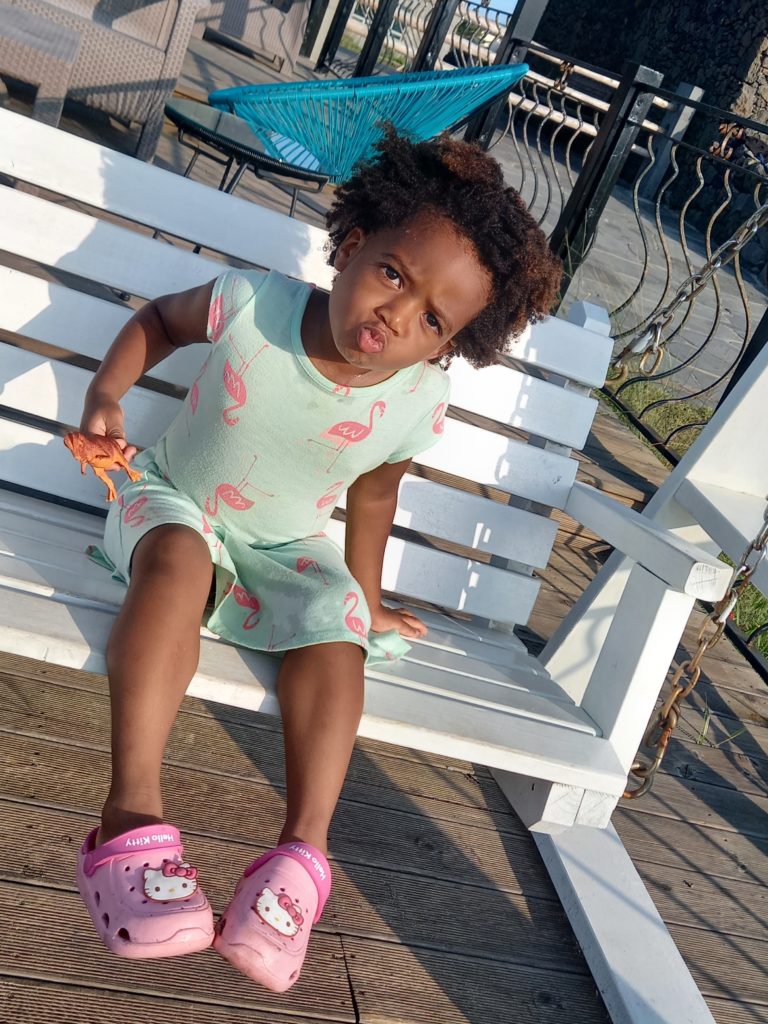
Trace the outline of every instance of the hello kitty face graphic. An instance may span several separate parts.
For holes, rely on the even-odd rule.
[[[269,887],[265,887],[259,894],[255,905],[252,909],[263,921],[282,935],[292,937],[297,933],[303,921],[303,917],[298,906],[285,893],[275,894]]]
[[[166,861],[160,869],[144,869],[144,894],[148,899],[163,902],[185,899],[193,894],[197,889],[197,869],[185,863],[178,864]]]

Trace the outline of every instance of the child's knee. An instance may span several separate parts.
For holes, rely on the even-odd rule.
[[[192,584],[196,578],[202,578],[209,586],[213,570],[209,548],[203,537],[191,527],[181,524],[163,524],[149,531],[137,544],[131,559],[131,580],[138,576],[145,577],[177,578]]]

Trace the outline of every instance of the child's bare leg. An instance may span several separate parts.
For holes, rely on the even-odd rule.
[[[287,796],[286,819],[279,841],[301,840],[326,852],[328,829],[345,777],[363,707],[364,671],[363,649],[354,643],[338,642],[315,645],[290,651],[285,654],[279,677],[278,694],[282,715],[285,745]]]
[[[192,529],[180,524],[157,527],[140,540],[133,554],[130,586],[108,642],[107,659],[111,701],[112,733],[112,783],[102,814],[102,827],[97,842],[104,842],[127,830],[162,820],[163,812],[160,779],[162,759],[167,739],[182,699],[198,664],[200,621],[210,589],[213,567],[206,542]]]

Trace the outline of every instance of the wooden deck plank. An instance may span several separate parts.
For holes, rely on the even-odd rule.
[[[355,1019],[340,938],[319,932],[299,980],[291,991],[290,1004],[286,996],[275,995],[253,984],[211,951],[165,960],[119,961],[101,944],[78,898],[73,892],[0,882],[0,898],[5,940],[0,948],[0,974],[14,978],[31,978],[116,991],[129,990],[138,994],[157,995],[204,1004],[248,1008],[254,1011],[285,1008],[312,1016],[320,1009],[327,1020],[350,1021]]]
[[[428,816],[434,805],[427,800],[415,801],[411,812],[369,806],[342,798],[331,826],[330,847],[336,859],[385,868],[393,864],[414,874],[512,892],[546,896],[552,892],[547,873],[532,851],[530,838],[500,831],[489,813],[485,827],[462,825]],[[237,840],[254,837],[267,846],[277,842],[283,807],[282,797],[270,786],[168,766],[164,774],[167,818],[180,825],[185,836],[215,837]],[[0,750],[0,790],[10,799],[96,813],[107,790],[109,759],[105,752],[58,744],[6,734]],[[243,823],[243,807],[249,807],[248,821]]]
[[[753,939],[730,935],[724,937],[706,929],[692,929],[670,924],[669,931],[687,963],[693,977],[705,998],[711,996],[726,999],[736,999],[755,1003],[768,1008],[768,943],[758,942]]]
[[[64,667],[0,651],[0,677],[10,676],[36,680],[90,693],[102,694],[107,692],[107,680],[101,675]],[[487,768],[438,754],[431,754],[370,739],[357,738],[356,748],[361,751],[400,761],[406,761],[468,776],[475,774],[478,778],[492,778]],[[214,705],[188,697],[182,701],[181,710],[186,714],[212,718],[223,725],[230,723],[280,733],[282,724],[274,716],[257,714],[234,706]],[[484,795],[483,799],[495,799],[493,810],[509,811],[509,805],[496,786],[495,793]]]
[[[397,868],[378,868],[332,860],[334,883],[328,907],[315,930],[405,944],[410,948],[443,951],[585,975],[589,973],[554,892],[545,899],[415,876]],[[27,804],[0,801],[0,813],[4,822],[5,841],[0,847],[0,879],[47,888],[74,891],[73,866],[77,842],[94,823],[90,816]],[[216,914],[226,907],[239,871],[266,848],[255,844],[206,837],[189,843],[187,853],[199,871],[203,885]],[[38,840],[33,847],[27,841],[33,832]],[[18,857],[19,849],[24,849],[23,862]],[[223,875],[222,864],[231,865]]]
[[[425,797],[447,803],[444,813],[453,820],[471,822],[478,818],[477,811],[490,811],[507,816],[506,829],[522,835],[524,830],[496,786],[476,778],[468,765],[466,772],[444,770],[430,763],[423,754],[419,760],[407,760],[356,750],[346,779],[348,797],[394,807],[408,805],[410,796]],[[202,714],[179,713],[165,756],[169,764],[186,765],[237,778],[242,777],[284,789],[283,742],[270,716],[246,712],[239,723],[217,721],[219,708],[202,704]],[[109,749],[109,704],[105,680],[103,692],[83,692],[52,682],[42,691],[36,682],[0,675],[0,703],[4,706],[3,727],[14,732],[54,740],[70,740],[73,722],[77,722],[77,743],[104,750]]]
[[[664,772],[681,778],[719,786],[746,794],[768,795],[768,762],[751,757],[738,751],[719,749],[687,742],[681,737],[668,746],[663,763]]]
[[[64,984],[36,979],[6,977],[0,986],[0,1021],[21,1024],[106,1024],[112,1022],[139,1024],[156,1024],[161,1019],[177,1024],[253,1024],[255,1017],[252,1009],[233,1006],[224,1006],[166,997],[159,1003],[157,997],[128,992],[117,992],[71,984]],[[328,1017],[277,1013],[259,1008],[258,1024],[326,1024]]]
[[[596,1005],[593,980],[528,968],[523,971],[507,965],[493,964],[473,958],[422,953],[417,957],[405,947],[345,937],[343,941],[352,985],[362,1024],[474,1024],[481,1021],[485,1024],[541,1024],[550,1021],[572,1021],[581,1024],[608,1024],[609,1019],[602,1005]],[[478,971],[482,971],[482,984],[477,984]]]
[[[755,885],[768,885],[768,841],[754,838],[741,836],[737,833],[708,828],[676,818],[667,818],[639,812],[634,806],[621,805],[611,820],[627,849],[631,850],[634,865],[658,865],[683,869],[694,875],[706,873],[709,878],[729,878],[747,881]]]

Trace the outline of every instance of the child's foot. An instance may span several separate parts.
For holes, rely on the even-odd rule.
[[[77,882],[81,897],[102,940],[113,953],[126,958],[160,958],[198,951],[210,946],[213,936],[213,918],[208,900],[199,886],[196,869],[185,862],[179,832],[175,827],[163,823],[132,829],[101,845],[96,846],[97,828],[91,831],[79,851],[77,859]]]
[[[272,991],[284,992],[298,980],[306,953],[312,925],[319,919],[331,890],[331,871],[325,856],[316,848],[300,842],[291,842],[279,846],[253,862],[245,871],[237,886],[232,900],[217,924],[214,948],[244,974]]]

